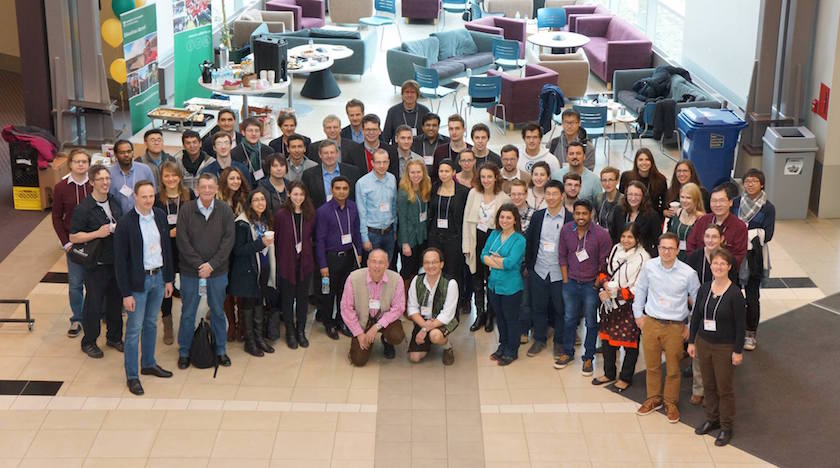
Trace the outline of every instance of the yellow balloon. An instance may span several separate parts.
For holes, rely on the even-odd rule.
[[[123,42],[122,30],[120,21],[114,18],[109,18],[104,21],[101,26],[101,36],[106,43],[112,47],[116,47]]]
[[[113,61],[110,66],[109,69],[111,77],[113,80],[120,84],[124,84],[127,78],[127,74],[125,60],[122,58],[118,58]]]
[[[144,0],[135,0],[135,8],[139,8],[145,5],[146,1]]]

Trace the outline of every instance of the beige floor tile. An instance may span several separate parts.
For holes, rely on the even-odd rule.
[[[0,379],[9,380],[13,380],[17,378],[30,361],[31,357],[11,356],[0,356]]]
[[[411,462],[411,468],[448,468],[447,460],[443,459],[425,459],[421,458],[419,459],[413,458]]]
[[[343,432],[372,433],[378,432],[376,423],[377,415],[374,413],[339,413],[338,418],[336,432]]]
[[[225,411],[222,419],[221,430],[241,430],[264,431],[276,431],[280,418],[280,413],[247,411]]]
[[[113,467],[126,468],[144,468],[148,461],[146,458],[121,458],[117,459],[111,458],[88,458],[84,461],[83,468],[109,468]]]
[[[270,459],[275,439],[275,430],[265,431],[220,430],[217,435],[211,458]]]
[[[301,467],[314,468],[330,468],[331,464],[330,460],[314,460],[292,459],[287,460],[281,459],[272,459],[270,462],[270,468],[297,468]]]
[[[53,380],[72,381],[86,358],[81,356],[75,357],[33,357],[23,369],[18,376],[19,379],[28,380]]]
[[[347,399],[347,403],[372,404],[376,404],[378,400],[378,388],[357,388],[351,387],[348,392]]]
[[[639,417],[634,414],[618,413],[583,413],[578,416],[582,424],[583,431],[587,433],[640,433],[641,431],[638,421]]]
[[[707,462],[711,461],[709,451],[702,437],[694,435],[645,434],[645,438],[652,461],[657,462]]]
[[[36,430],[28,430],[23,429],[19,430],[0,430],[0,452],[3,458],[19,458],[24,456],[29,448],[36,434]]]
[[[410,442],[412,435],[412,429],[409,422],[400,422],[396,424],[383,424],[381,423],[376,425],[375,440],[378,442]]]
[[[578,414],[566,414],[562,413],[550,414],[541,414],[536,413],[522,415],[524,430],[528,433],[534,432],[553,433],[581,433],[583,429]]]
[[[334,432],[292,432],[278,431],[274,442],[273,451],[271,455],[271,459],[285,459],[324,460],[329,461],[332,457],[332,450],[335,434]]]
[[[197,384],[185,383],[181,391],[180,398],[211,400],[226,400],[234,398],[238,389],[238,384]]]
[[[586,445],[584,436],[580,434],[533,433],[527,433],[526,436],[530,460],[534,462],[586,461],[590,460]]]
[[[102,429],[109,430],[124,430],[141,429],[156,430],[161,427],[165,415],[165,411],[145,411],[123,410],[113,410],[107,412],[102,425]]]
[[[525,462],[529,461],[529,449],[524,432],[514,433],[485,433],[484,438],[484,451],[486,459],[501,462]]]
[[[93,430],[43,430],[39,431],[33,440],[26,453],[27,457],[36,458],[67,458],[80,457],[84,458],[88,455],[91,448],[97,435],[97,431]]]
[[[347,402],[348,388],[333,388],[309,387],[297,386],[292,391],[291,402],[343,403]]]
[[[17,468],[21,462],[21,458],[0,458],[0,468]]]
[[[607,461],[627,463],[646,463],[650,461],[650,456],[643,436],[638,433],[585,433],[586,441],[589,451],[591,461]]]
[[[304,432],[335,432],[337,424],[338,416],[336,413],[285,413],[281,415],[277,430],[283,431]]]
[[[217,430],[220,426],[223,413],[218,411],[201,411],[179,410],[167,410],[165,416],[161,425],[161,429],[184,430]]]
[[[278,387],[256,386],[240,386],[237,391],[235,397],[236,400],[254,400],[259,402],[264,401],[291,401],[292,389],[291,387]]]
[[[411,449],[411,443],[407,441],[405,442],[385,442],[377,441],[375,447],[375,459],[377,463],[377,466],[393,466],[398,463],[400,467],[410,459]]]
[[[157,430],[101,430],[97,436],[95,441],[90,450],[89,456],[98,458],[121,457],[148,457],[156,436]]]
[[[375,437],[373,434],[346,432],[336,432],[332,454],[333,460],[373,460],[375,444]]]
[[[206,468],[208,465],[209,459],[205,458],[148,458],[147,468]]]
[[[36,429],[40,428],[49,411],[43,410],[5,410],[0,412],[0,430],[17,430]]]
[[[49,412],[41,427],[42,430],[79,429],[97,430],[101,427],[107,412],[103,410],[93,410],[89,411],[75,410],[54,410]]]
[[[714,445],[714,437],[707,436],[702,438],[706,445],[713,461],[716,465],[725,464],[761,464],[765,463],[763,460],[732,445],[728,445],[723,447],[718,447]]]
[[[482,417],[482,425],[484,433],[508,433],[515,432],[517,433],[524,432],[523,419],[521,414],[484,414]]]
[[[487,390],[481,388],[479,397],[481,405],[486,405],[511,404],[511,397],[509,392],[507,389]]]
[[[51,396],[19,395],[10,405],[10,409],[17,410],[41,410],[46,409],[52,398]]]
[[[482,421],[481,414],[473,410],[450,409],[446,411],[446,421],[447,427],[451,429],[456,427],[465,426],[474,426],[481,427]]]
[[[228,459],[220,458],[211,458],[208,465],[208,468],[266,468],[270,466],[270,459],[250,459],[232,458]]]
[[[209,457],[215,445],[217,430],[193,430],[179,429],[175,430],[163,429],[158,432],[150,453],[150,457],[157,458],[196,458]]]
[[[565,391],[561,388],[510,388],[510,404],[551,404],[564,403],[567,401]]]
[[[59,463],[56,458],[28,458],[21,460],[19,467],[32,468],[52,468],[59,465],[63,468],[64,467],[73,468],[78,467],[82,467],[84,462],[84,458],[62,458]]]
[[[448,459],[448,468],[484,468],[485,464],[484,460],[452,459]]]

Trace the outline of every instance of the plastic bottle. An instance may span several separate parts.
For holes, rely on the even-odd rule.
[[[516,11],[515,15],[515,19],[520,19],[521,17],[520,12],[518,11]]]
[[[206,296],[207,292],[207,280],[203,278],[199,278],[199,296]]]
[[[321,290],[322,294],[329,294],[330,290],[330,282],[329,277],[323,277],[322,279]]]

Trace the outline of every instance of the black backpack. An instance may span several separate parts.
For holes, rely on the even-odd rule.
[[[204,369],[214,367],[214,379],[218,370],[218,359],[215,348],[216,344],[215,336],[209,322],[202,318],[195,331],[189,355],[191,364],[197,368]]]

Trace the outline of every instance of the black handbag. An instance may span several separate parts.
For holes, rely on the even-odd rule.
[[[71,261],[80,265],[87,269],[95,266],[98,258],[102,240],[97,238],[85,243],[75,244],[70,248],[69,254]]]

